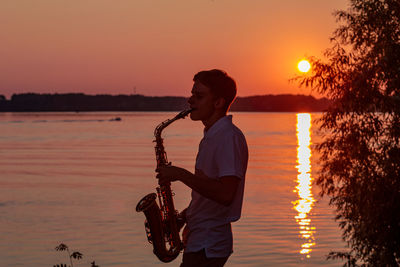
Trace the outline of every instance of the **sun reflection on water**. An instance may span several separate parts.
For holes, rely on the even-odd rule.
[[[299,233],[303,243],[301,246],[300,254],[304,255],[309,259],[312,248],[315,244],[314,234],[317,230],[311,224],[311,220],[309,216],[315,201],[312,194],[311,160],[310,162],[311,154],[310,146],[311,140],[310,130],[311,126],[311,115],[308,113],[299,113],[297,116],[297,137],[298,141],[297,154],[297,161],[298,165],[295,167],[298,169],[297,182],[298,183],[294,191],[298,194],[299,199],[293,202],[294,208],[298,213],[295,218],[299,226]]]

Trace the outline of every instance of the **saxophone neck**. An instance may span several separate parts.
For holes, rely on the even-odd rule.
[[[158,142],[162,142],[161,134],[164,129],[168,126],[175,121],[179,119],[183,119],[194,109],[189,109],[182,111],[175,116],[174,118],[170,119],[168,119],[162,122],[155,128],[154,135],[156,139],[155,141]]]

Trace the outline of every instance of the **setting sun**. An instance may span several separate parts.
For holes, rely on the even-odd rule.
[[[298,64],[297,66],[300,72],[301,72],[305,73],[309,71],[311,67],[310,63],[306,60],[301,60]]]

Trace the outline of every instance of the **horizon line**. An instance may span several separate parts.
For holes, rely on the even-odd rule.
[[[117,94],[101,93],[93,94],[81,92],[57,93],[59,92],[53,93],[44,93],[28,92],[25,92],[21,93],[15,93],[11,94],[10,98],[7,98],[5,95],[1,94],[0,95],[1,96],[5,97],[5,100],[11,100],[12,96],[17,95],[35,94],[38,95],[76,95],[97,96],[133,96],[154,97],[178,97],[189,98],[189,96],[167,95],[146,95],[138,93],[128,94]],[[236,96],[236,98],[260,97],[265,96],[310,96],[315,98],[316,99],[320,99],[327,98],[323,96],[319,97],[313,96],[311,93],[307,94],[293,93],[295,94],[287,93],[282,93],[280,94],[261,94],[242,96]]]

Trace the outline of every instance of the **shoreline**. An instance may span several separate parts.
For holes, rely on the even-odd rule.
[[[96,95],[74,94],[39,94],[30,93],[26,94],[13,95],[10,100],[0,100],[0,112],[100,112],[107,112],[111,111],[115,112],[134,111],[159,111],[163,112],[168,111],[180,111],[188,108],[187,98],[170,96],[160,97],[154,97],[139,95]],[[328,109],[331,102],[325,98],[317,99],[313,96],[301,95],[286,95],[263,95],[243,97],[237,97],[232,105],[230,110],[234,112],[322,112]]]

